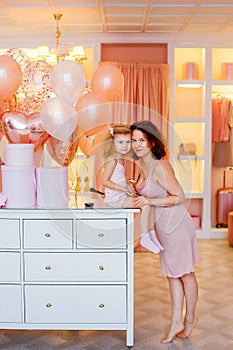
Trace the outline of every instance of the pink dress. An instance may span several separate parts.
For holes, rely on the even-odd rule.
[[[158,238],[165,250],[160,252],[160,256],[161,274],[165,276],[175,278],[194,272],[194,264],[199,260],[199,256],[197,240],[193,222],[190,215],[183,204],[167,207],[161,207],[155,206],[155,228]],[[158,184],[154,183],[151,176],[136,188],[139,194],[149,198],[163,197],[168,195],[167,191]]]
[[[115,190],[105,187],[105,196],[104,200],[106,205],[110,207],[121,207],[123,203],[127,197],[126,193],[125,193],[121,191]],[[121,164],[118,161],[110,179],[113,182],[126,188],[127,184],[125,173],[125,167]]]

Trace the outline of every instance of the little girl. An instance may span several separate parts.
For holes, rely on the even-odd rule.
[[[111,129],[109,134],[104,143],[103,153],[105,158],[105,163],[103,168],[102,181],[104,188],[105,195],[104,200],[108,207],[135,207],[134,199],[137,195],[131,183],[127,179],[125,173],[125,165],[126,159],[129,159],[132,154],[131,151],[131,131],[127,125],[116,125]],[[163,249],[156,237],[155,232],[152,228],[154,224],[153,213],[149,205],[146,205],[141,208],[140,223],[141,238],[140,242],[142,246],[155,253],[159,253]]]

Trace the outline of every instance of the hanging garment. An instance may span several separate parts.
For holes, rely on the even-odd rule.
[[[220,96],[217,97],[212,99],[212,141],[215,142],[227,142],[229,139],[229,118],[231,118],[232,113],[231,102],[228,98]]]
[[[213,164],[218,167],[222,167],[233,166],[233,128],[230,128],[229,136],[229,140],[226,142],[216,142],[214,146],[213,159]]]

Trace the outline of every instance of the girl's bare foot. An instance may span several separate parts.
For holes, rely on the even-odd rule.
[[[190,335],[193,329],[196,325],[198,321],[198,320],[196,317],[193,322],[189,322],[185,321],[185,327],[183,331],[177,334],[177,337],[183,339],[188,338]]]
[[[169,329],[168,335],[160,340],[160,343],[168,343],[172,342],[173,338],[178,334],[181,334],[184,329],[185,329],[183,323],[178,323],[180,324],[174,323],[176,324],[171,324],[170,331]]]

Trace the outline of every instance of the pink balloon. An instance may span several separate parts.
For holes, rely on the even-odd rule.
[[[86,78],[85,73],[82,67],[76,62],[72,61],[64,60],[55,65],[52,69],[51,74],[51,85],[53,90],[57,97],[61,97],[65,98],[72,103],[76,103],[78,99],[82,94],[85,88],[86,84]]]
[[[87,156],[91,156],[94,155],[99,154],[102,152],[102,148],[105,141],[106,135],[110,132],[110,128],[108,124],[104,125],[102,125],[101,130],[97,131],[97,132],[90,136],[88,136],[85,134],[81,134],[78,139],[78,145],[83,153]]]
[[[104,95],[98,93],[88,92],[80,97],[76,105],[76,109],[77,111],[81,111],[81,110],[94,107],[101,104],[108,103],[108,101]]]
[[[102,128],[102,127],[110,122],[110,117],[111,113],[110,104],[106,98],[106,97],[98,93],[89,92],[80,97],[75,107],[78,112],[78,125],[81,132],[85,133],[86,137],[94,134]]]
[[[73,105],[68,101],[63,98],[55,97],[50,99],[49,99],[43,103],[42,107],[40,112],[42,120],[42,124],[44,128],[49,134],[62,141],[67,141],[76,128],[77,122],[77,112]]]
[[[99,66],[99,67],[94,73],[91,82],[91,88],[92,92],[100,93],[102,94],[110,101],[114,100],[121,93],[124,83],[124,77],[120,70],[120,69],[113,65],[109,64],[103,64]]]
[[[27,64],[24,70],[23,75],[22,85],[22,89],[25,95],[33,100],[33,102],[42,104],[44,101],[51,97],[53,93],[50,80],[50,76],[51,66],[44,61],[32,61]]]
[[[19,63],[17,62],[11,57],[5,55],[1,55],[0,58],[0,98],[8,98],[12,96],[18,89],[22,81],[22,72]]]

